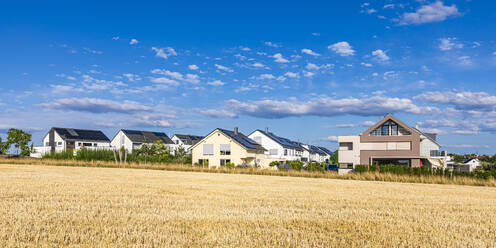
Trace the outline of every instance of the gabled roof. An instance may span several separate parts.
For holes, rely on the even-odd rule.
[[[238,143],[247,149],[259,150],[266,151],[266,149],[264,148],[259,144],[254,141],[243,134],[239,132],[235,133],[234,131],[217,128],[216,130],[218,130],[235,140]]]
[[[102,131],[98,130],[74,129],[72,128],[62,128],[54,127],[51,129],[58,133],[61,138],[65,140],[91,141],[111,142],[110,141],[109,139]]]
[[[121,130],[132,142],[139,143],[152,143],[156,141],[161,141],[165,144],[173,144],[172,140],[168,137],[165,133],[161,132],[142,131],[136,130],[127,130],[123,129]]]
[[[361,134],[361,135],[368,134],[379,127],[386,122],[386,121],[391,120],[393,121],[407,130],[416,132],[419,134],[424,136],[439,146],[440,146],[435,139],[435,134],[431,133],[424,133],[416,128],[410,126],[401,121],[391,114],[387,114],[384,118],[371,127]]]
[[[258,129],[254,131],[254,132],[258,131],[271,139],[285,148],[291,149],[295,149],[301,151],[304,149],[301,146],[290,140],[289,139],[278,136],[271,132],[266,132],[259,129]]]
[[[324,147],[320,147],[320,145],[318,148],[327,154],[331,156],[333,155],[333,152]]]
[[[175,136],[183,141],[184,144],[189,145],[193,145],[200,141],[200,140],[204,138],[203,136],[190,135],[178,134],[173,135]]]
[[[463,163],[465,164],[471,161],[472,160],[479,160],[476,158],[469,158],[465,160],[464,161]]]
[[[321,155],[325,155],[327,154],[323,151],[319,149],[319,147],[312,145],[308,145],[309,149],[312,153],[317,153]]]

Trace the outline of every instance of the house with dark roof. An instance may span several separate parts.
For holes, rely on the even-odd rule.
[[[338,136],[339,150],[339,164],[343,167],[353,168],[358,164],[388,164],[407,165],[413,167],[429,166],[446,168],[446,159],[445,152],[440,152],[440,145],[436,142],[436,134],[424,133],[417,129],[408,125],[390,114],[388,114],[381,120],[358,136]]]
[[[133,150],[140,149],[144,144],[148,145],[152,145],[154,142],[159,141],[165,144],[172,153],[173,151],[173,142],[165,133],[161,132],[143,131],[137,130],[133,130],[121,129],[114,137],[111,142],[112,147],[119,149],[123,146],[128,152],[132,152]]]
[[[110,148],[110,140],[102,131],[98,130],[77,129],[71,128],[64,128],[53,127],[49,131],[43,138],[44,149],[38,148],[40,151],[40,153],[53,152],[58,152],[66,150],[78,150],[82,148]]]
[[[202,139],[204,138],[203,136],[184,134],[174,134],[174,135],[171,139],[174,144],[174,150],[176,150],[181,147],[185,149],[188,153],[190,153],[190,149],[193,145],[197,143]]]
[[[224,166],[228,163],[232,163],[236,165],[241,165],[255,167],[268,167],[268,163],[270,163],[265,156],[266,149],[256,142],[243,134],[236,128],[233,130],[229,130],[218,128],[211,132],[198,142],[191,147],[192,159],[193,163],[209,167],[217,167]]]
[[[270,133],[267,127],[264,131],[258,129],[252,132],[248,137],[256,142],[266,149],[265,155],[269,158],[276,159],[283,161],[289,160],[290,161],[297,160],[301,160],[303,153],[304,149],[299,145],[295,142],[289,139],[281,137],[271,132]]]

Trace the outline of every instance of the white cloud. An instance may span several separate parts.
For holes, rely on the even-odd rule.
[[[496,111],[496,96],[488,94],[487,92],[475,92],[465,91],[459,92],[449,91],[445,92],[439,91],[432,91],[430,92],[425,92],[421,94],[414,97],[414,99],[428,102],[433,103],[453,105],[457,109],[461,110],[474,111]]]
[[[281,46],[280,45],[273,43],[269,41],[263,43],[266,44],[264,45],[271,47],[277,48]]]
[[[225,83],[219,80],[215,80],[215,81],[208,82],[207,84],[213,86],[221,86],[225,85]]]
[[[318,70],[320,67],[315,64],[311,63],[308,63],[305,68],[308,70]]]
[[[278,76],[276,79],[277,81],[282,82],[286,81],[286,77],[282,76]]]
[[[129,44],[132,45],[138,44],[140,42],[138,40],[133,38],[134,39],[131,39]]]
[[[317,33],[315,32],[311,34],[314,36],[320,36],[320,33]]]
[[[352,48],[348,42],[344,41],[327,46],[329,47],[327,48],[337,53],[341,56],[350,56],[354,55],[355,51]]]
[[[329,136],[327,137],[321,138],[318,140],[323,141],[332,142],[336,142],[338,141],[338,137],[336,136]]]
[[[404,13],[399,20],[399,24],[402,25],[421,24],[426,23],[443,21],[451,16],[456,16],[460,15],[457,8],[454,4],[450,6],[444,5],[442,1],[437,1],[428,5],[423,5],[414,12]]]
[[[299,73],[291,72],[287,72],[283,75],[290,78],[297,78],[301,77],[299,75]]]
[[[257,62],[256,62],[251,65],[254,67],[259,68],[263,68],[266,66],[264,64]]]
[[[156,54],[154,54],[158,57],[166,59],[171,56],[177,56],[177,52],[171,47],[167,47],[163,48],[152,47],[152,50],[155,51]]]
[[[282,56],[282,54],[281,53],[277,53],[272,56],[271,57],[275,59],[275,62],[280,63],[287,63],[290,61],[286,59]]]
[[[492,54],[496,56],[496,51],[492,53]]]
[[[439,48],[440,50],[445,51],[451,50],[454,48],[463,48],[463,44],[459,43],[456,42],[456,38],[442,38],[438,40],[440,41]]]
[[[477,130],[453,130],[452,132],[453,134],[464,135],[478,135],[480,132]]]
[[[374,51],[373,50],[372,55],[378,60],[384,62],[389,60],[390,59],[389,56],[387,56],[386,52],[382,51],[384,50],[379,49]]]
[[[119,40],[121,38],[117,36],[114,37],[112,37],[112,40]]]
[[[160,69],[153,69],[150,73],[164,75],[168,76],[177,80],[183,81],[195,84],[200,83],[199,76],[195,74],[188,74],[184,75],[178,72],[173,72],[168,70]]]
[[[461,56],[457,58],[460,65],[465,66],[471,66],[473,64],[470,56]]]
[[[215,63],[215,67],[219,70],[225,71],[228,72],[233,72],[234,70],[228,67],[222,65],[216,64]]]
[[[199,68],[197,65],[193,64],[191,65],[190,65],[187,67],[191,70],[198,70]]]
[[[301,50],[302,53],[314,56],[319,56],[321,55],[315,52],[310,49],[305,49],[307,48]]]
[[[314,72],[304,71],[303,74],[303,76],[308,77],[312,77],[316,74]]]
[[[147,111],[152,109],[147,106],[141,104],[137,102],[129,101],[125,101],[119,102],[111,100],[102,99],[94,98],[63,98],[51,102],[40,104],[39,105],[46,108],[69,111],[89,112],[94,113],[130,113],[142,111]]]
[[[250,51],[251,49],[247,47],[240,46],[240,48],[239,46],[240,50],[245,51]]]
[[[156,78],[151,78],[150,81],[154,83],[166,84],[172,86],[178,86],[179,84],[179,82],[175,80],[170,79],[165,77],[160,77]]]
[[[414,104],[410,99],[402,98],[392,98],[380,96],[375,96],[368,98],[349,98],[337,99],[326,97],[322,97],[308,101],[288,100],[264,100],[243,102],[232,99],[228,101],[229,109],[232,109],[235,113],[264,118],[281,118],[293,116],[333,116],[351,114],[349,115],[370,116],[378,116],[390,113],[397,113],[426,114],[440,111],[434,107],[425,107]]]
[[[198,112],[203,115],[215,118],[235,118],[238,116],[234,113],[230,112],[226,110],[220,109],[194,109]]]
[[[373,65],[369,63],[361,62],[361,66],[362,65],[366,67],[372,67]]]
[[[489,148],[489,146],[487,145],[480,145],[464,144],[458,144],[456,145],[443,145],[443,147],[450,148]]]
[[[271,80],[276,78],[274,75],[270,74],[262,74],[257,78],[260,80],[267,80],[265,79]]]
[[[125,77],[126,77],[129,82],[131,82],[140,81],[141,79],[142,78],[138,75],[130,73],[126,73],[122,75]]]

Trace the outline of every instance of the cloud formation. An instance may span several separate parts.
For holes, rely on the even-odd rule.
[[[177,52],[171,47],[160,48],[156,47],[152,47],[152,49],[155,53],[155,56],[165,59],[166,59],[171,56],[177,56]]]
[[[74,111],[96,113],[132,113],[142,111],[147,111],[151,109],[151,108],[140,103],[132,101],[125,101],[119,102],[111,100],[95,98],[61,98],[63,99],[58,99],[52,102],[43,103],[38,105],[46,108],[67,111]]]
[[[438,22],[446,20],[449,16],[456,16],[460,15],[456,5],[447,6],[441,1],[437,1],[428,5],[423,5],[414,12],[406,13],[403,14],[400,19],[399,22],[400,25],[407,25],[429,23],[434,22]]]
[[[233,99],[227,101],[228,105],[235,113],[262,118],[282,118],[294,116],[335,116],[348,114],[362,116],[375,116],[384,115],[388,113],[400,113],[423,114],[437,112],[439,109],[432,107],[426,107],[418,106],[409,99],[403,98],[392,98],[380,96],[376,96],[368,98],[351,98],[336,99],[327,97],[323,97],[313,100],[306,101],[270,100],[248,101],[244,102]]]
[[[355,52],[348,42],[344,41],[340,42],[338,42],[334,44],[328,46],[328,50],[329,49],[335,52],[341,56],[345,57],[347,56],[351,56],[355,54]]]

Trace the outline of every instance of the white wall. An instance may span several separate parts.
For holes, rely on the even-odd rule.
[[[66,144],[65,142],[57,132],[54,132],[54,136],[55,146],[56,150],[61,150],[59,151],[65,150],[66,146]],[[43,146],[50,146],[49,143],[49,133],[47,133],[44,138],[43,141]]]
[[[128,152],[132,152],[133,148],[133,144],[131,140],[126,136],[122,130],[120,130],[111,141],[111,146],[117,149],[121,149],[121,147],[124,147]]]
[[[352,145],[352,150],[349,150],[347,147],[339,145],[338,156],[339,164],[354,164],[352,165],[360,164],[360,136],[339,136],[338,138],[338,142],[339,144],[344,143],[351,143]]]
[[[291,149],[284,148],[284,147],[272,139],[268,137],[265,133],[260,131],[261,130],[256,130],[255,132],[251,133],[248,137],[253,140],[257,142],[260,140],[260,145],[266,149],[267,150],[265,153],[266,157],[272,159],[277,159],[293,161],[294,160],[300,160],[300,156],[297,156],[296,151],[296,149]],[[271,148],[277,150],[277,155],[271,155],[270,152]],[[284,153],[285,149],[287,149],[287,155],[284,155]],[[259,139],[256,138],[261,138]]]
[[[424,138],[420,143],[420,156],[430,157],[430,151],[433,150],[440,150],[440,146],[435,143],[429,139],[424,136],[421,136],[422,139],[422,137]]]

